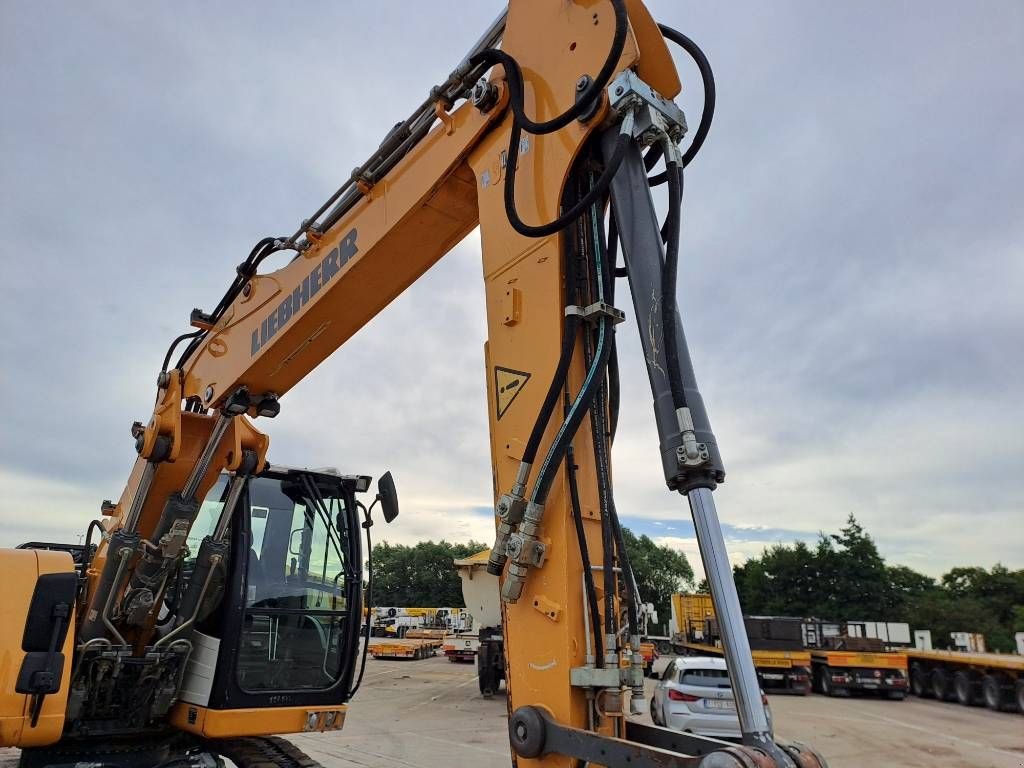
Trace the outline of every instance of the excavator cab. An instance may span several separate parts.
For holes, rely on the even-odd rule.
[[[222,588],[208,589],[193,639],[195,648],[188,664],[179,699],[187,704],[217,710],[235,710],[267,707],[337,705],[347,701],[358,654],[361,623],[362,551],[355,493],[368,489],[369,477],[340,475],[333,472],[271,467],[248,481],[231,515],[229,556]],[[189,552],[198,552],[203,538],[214,533],[228,497],[230,478],[224,475],[208,493],[189,537]],[[190,578],[186,562],[183,579]]]

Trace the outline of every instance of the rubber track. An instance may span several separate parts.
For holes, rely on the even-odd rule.
[[[290,742],[279,737],[247,737],[243,738],[210,741],[206,742],[206,748],[215,754],[228,758],[240,768],[323,768],[320,763],[311,758]]]

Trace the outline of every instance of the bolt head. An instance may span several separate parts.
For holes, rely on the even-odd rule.
[[[616,87],[615,92],[615,96],[620,96],[624,93],[624,89],[621,85]]]
[[[589,82],[589,77],[584,75],[577,80],[576,87],[576,91],[579,92],[583,91],[587,86]]]
[[[252,291],[252,287],[251,282],[247,282],[244,286],[242,290],[243,297],[247,298],[251,295]]]
[[[212,386],[208,386],[205,391],[204,396],[205,402],[209,402],[213,399],[214,393],[214,389]]]

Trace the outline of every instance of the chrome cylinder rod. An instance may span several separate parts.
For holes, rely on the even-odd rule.
[[[766,748],[773,744],[772,732],[761,697],[760,689],[731,567],[712,492],[705,488],[696,488],[687,494],[695,528],[699,548],[721,635],[723,648],[744,741],[751,746]]]

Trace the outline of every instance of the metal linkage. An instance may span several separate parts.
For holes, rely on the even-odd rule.
[[[199,486],[209,469],[214,454],[230,424],[235,415],[222,410],[218,416],[207,442],[200,456],[189,475],[181,491],[182,498],[187,500],[194,498]]]
[[[531,759],[553,754],[571,757],[588,763],[619,766],[628,765],[634,768],[795,768],[824,768],[825,764],[815,753],[798,749],[779,753],[780,758],[750,747],[736,745],[710,738],[678,733],[670,730],[626,721],[626,739],[610,737],[557,723],[544,709],[525,705],[514,711],[509,719],[510,744],[518,756]]]
[[[157,462],[147,462],[144,469],[125,520],[124,529],[128,532],[135,532],[138,524],[140,515],[156,473]]]

